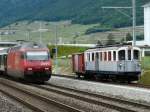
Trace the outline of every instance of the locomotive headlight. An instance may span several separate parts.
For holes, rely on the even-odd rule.
[[[49,68],[45,68],[45,70],[49,70]]]
[[[32,71],[32,68],[28,68],[27,70]]]

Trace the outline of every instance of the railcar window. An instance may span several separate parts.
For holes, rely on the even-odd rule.
[[[92,53],[92,61],[94,61],[94,53]]]
[[[111,61],[111,52],[108,52],[108,61]]]
[[[116,61],[116,51],[113,51],[113,60]]]
[[[96,53],[96,57],[95,55],[96,59],[99,59],[99,53]]]
[[[104,61],[107,61],[107,52],[104,52]]]
[[[102,61],[102,52],[100,52],[100,61]]]
[[[140,54],[138,50],[134,50],[134,58],[135,60],[139,60],[139,54]]]
[[[131,50],[128,50],[128,60],[131,60]]]
[[[125,50],[120,50],[122,51],[119,51],[118,56],[119,54],[119,60],[125,60]]]
[[[1,66],[1,60],[2,60],[0,55],[0,68]]]

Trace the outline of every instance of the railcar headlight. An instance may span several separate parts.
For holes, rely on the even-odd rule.
[[[141,64],[138,64],[139,67],[141,67]]]
[[[119,65],[120,66],[122,66],[121,62]]]
[[[32,68],[28,68],[27,70],[32,71]]]

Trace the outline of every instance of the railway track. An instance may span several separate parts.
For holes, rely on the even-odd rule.
[[[34,91],[30,89],[26,88],[26,86],[22,84],[20,84],[16,82],[5,79],[0,79],[0,91],[10,97],[20,102],[31,109],[32,110],[36,112],[83,112],[83,111],[78,109],[62,103],[51,99],[42,95],[41,94]]]
[[[144,85],[136,83],[123,83],[117,82],[107,81],[103,81],[91,79],[90,81],[90,79],[86,80],[88,79],[84,80],[85,81],[98,82],[110,84],[117,85],[121,85],[125,86],[123,85],[131,87],[136,87],[143,88],[150,89],[150,86],[148,85]],[[69,76],[65,75],[53,74],[53,76],[59,77],[70,78],[71,79],[82,80],[82,78],[80,79],[75,76]]]
[[[79,100],[84,101],[84,102],[99,106],[101,106],[115,110],[123,112],[140,112],[144,111],[145,112],[149,112],[150,108],[150,105],[148,105],[140,103],[124,100],[122,100],[118,98],[114,98],[102,95],[96,94],[91,93],[79,90],[68,88],[60,86],[49,84],[45,85],[35,85],[35,87],[48,91],[53,92],[56,94],[59,94]],[[73,104],[74,106],[76,105],[74,104]]]
[[[79,90],[68,88],[47,83],[44,85],[38,85],[32,84],[26,85],[5,79],[0,79],[0,91],[22,103],[34,111],[39,112],[88,112],[97,112],[104,111],[111,112],[109,111],[119,112],[117,111],[124,112],[149,112],[150,108],[150,105],[124,100],[121,99],[108,96],[101,95]]]

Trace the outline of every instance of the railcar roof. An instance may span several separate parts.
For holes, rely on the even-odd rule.
[[[113,51],[120,49],[121,48],[125,48],[132,47],[133,48],[133,46],[128,46],[130,45],[126,46],[121,46],[117,47],[119,46],[115,47],[106,47],[98,48],[94,48],[86,50],[86,52],[97,51],[112,50],[115,50]],[[134,47],[134,48],[138,48],[139,47]]]

